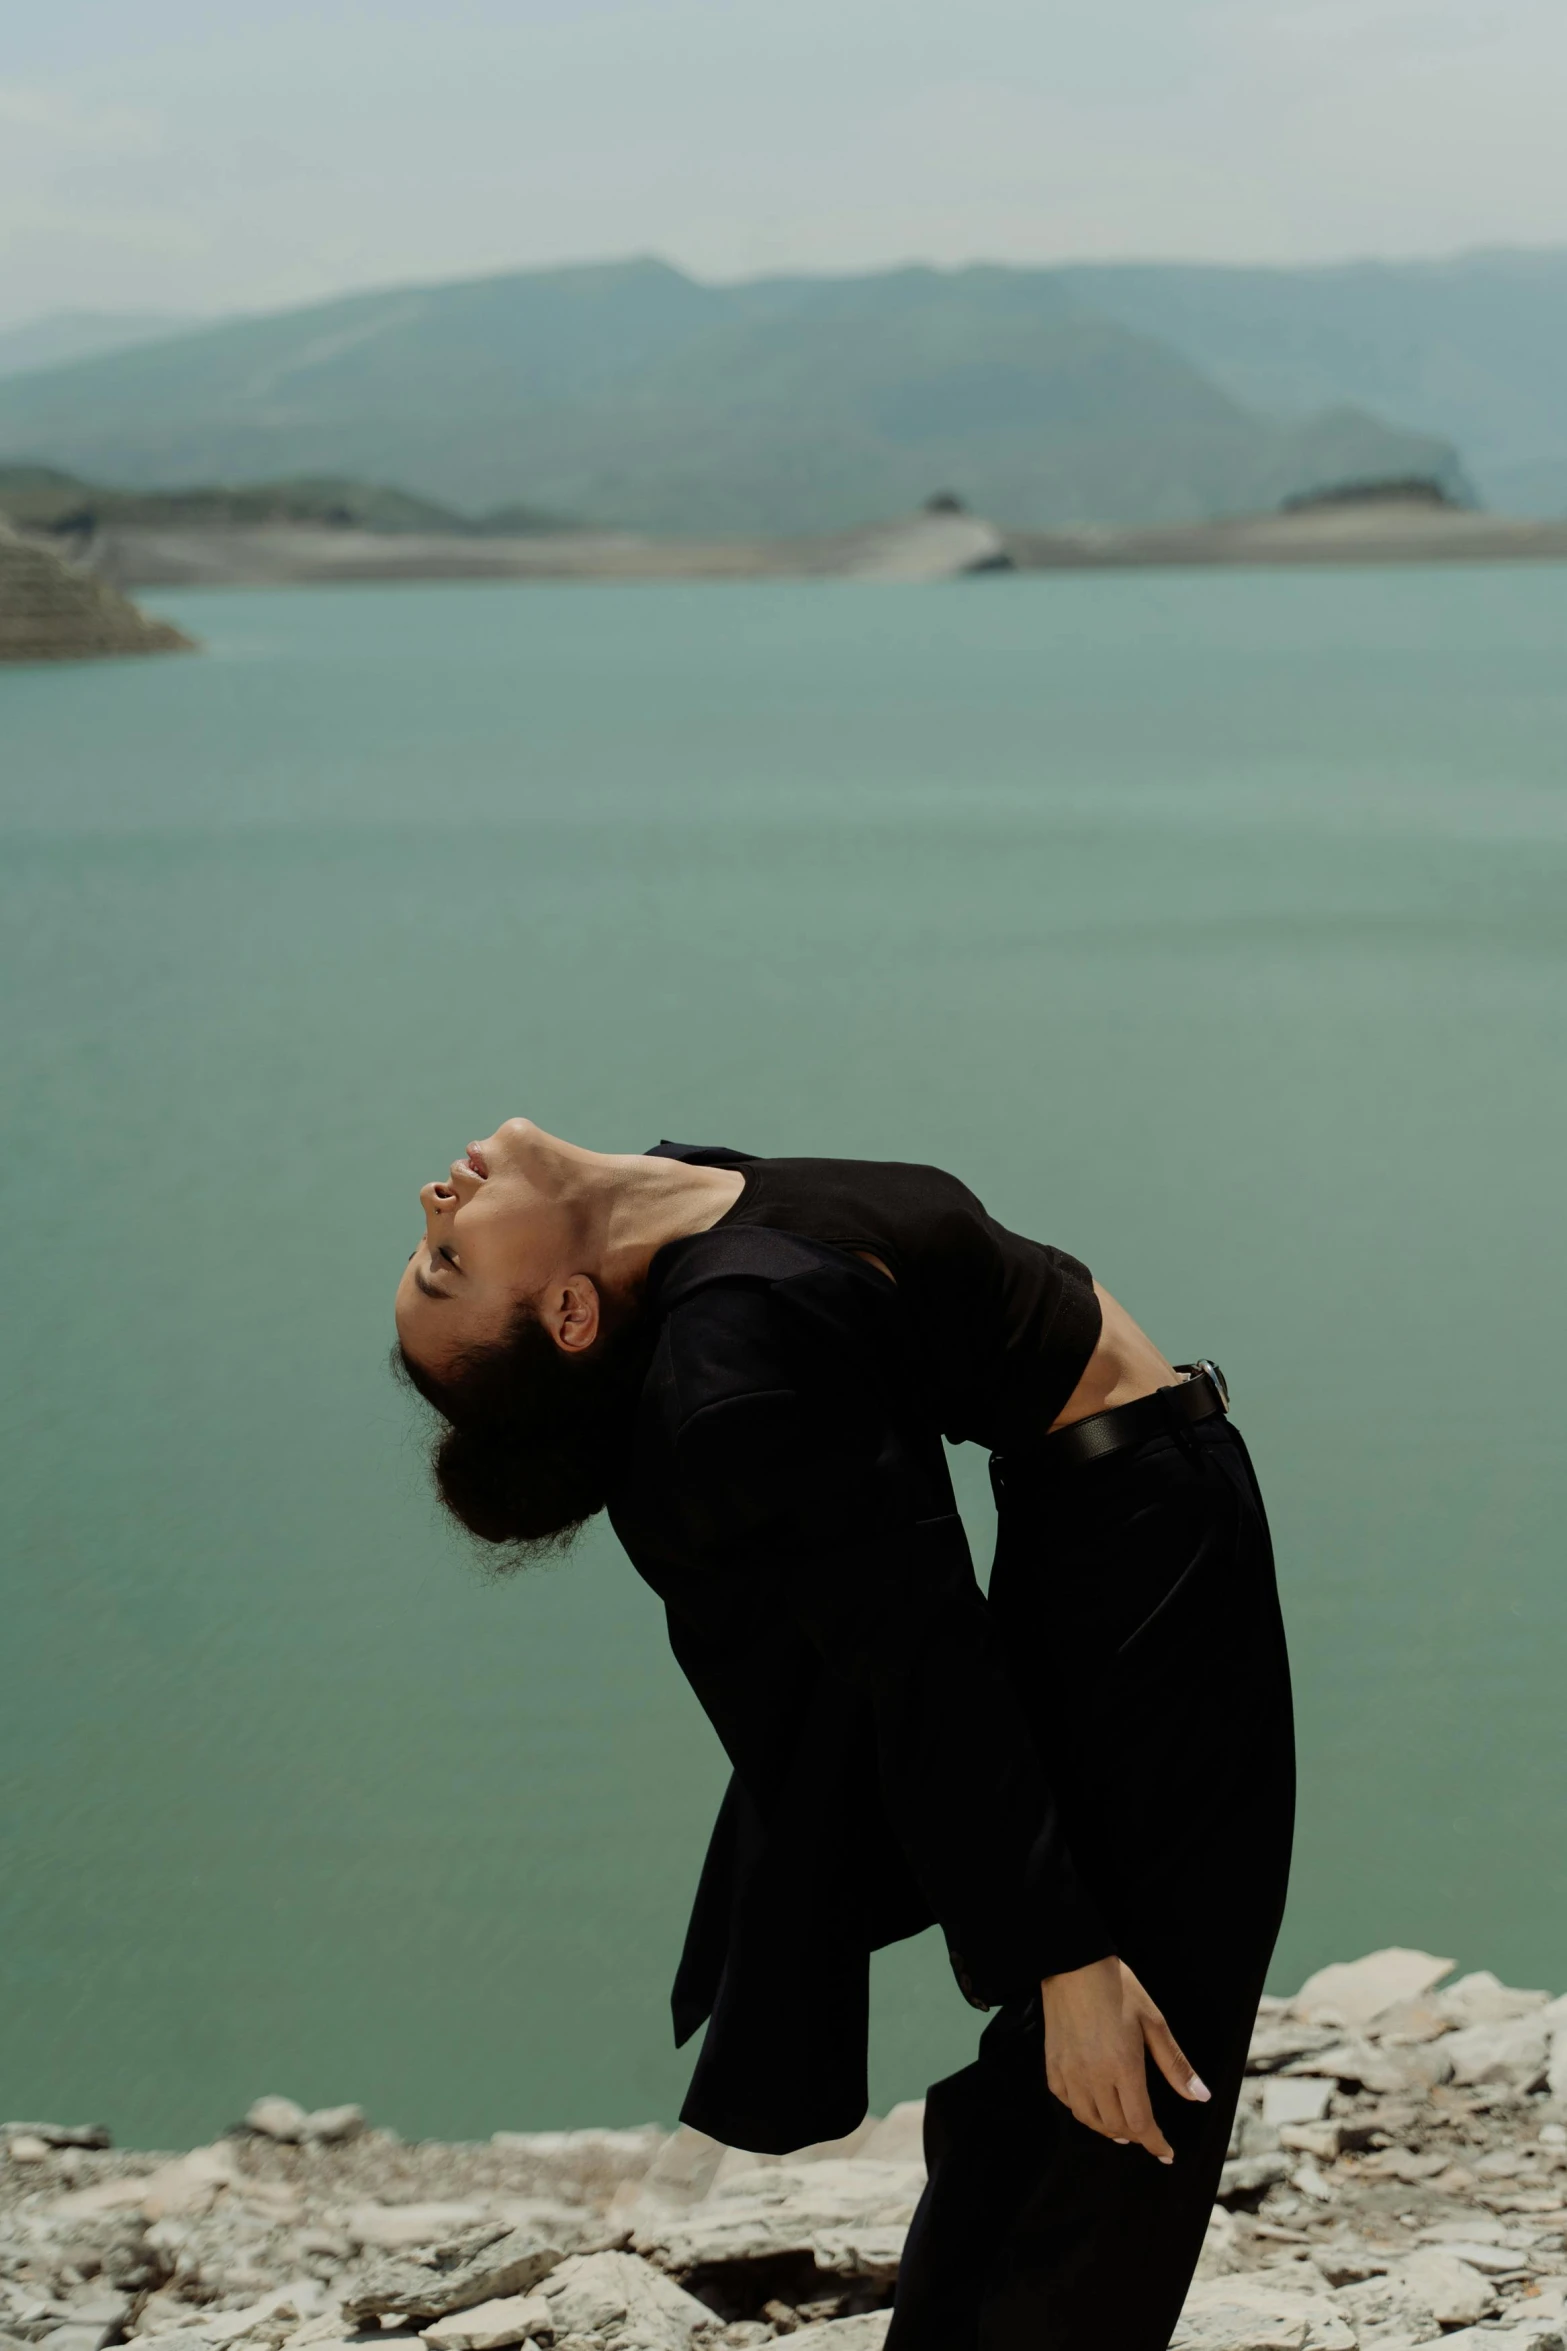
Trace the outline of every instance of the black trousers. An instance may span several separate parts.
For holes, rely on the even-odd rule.
[[[930,2089],[924,2130],[929,2180],[908,2239],[886,2351],[1165,2351],[1195,2267],[1226,2151],[1256,2008],[1284,1904],[1293,1822],[1294,1772],[1288,1667],[1265,1515],[1244,1443],[1228,1421],[1216,1419],[1089,1464],[1021,1479],[1007,1464],[990,1600],[1003,1648],[1058,1793],[1076,1861],[1112,1924],[1119,1952],[1163,2010],[1179,2043],[1213,2093],[1208,2106],[1183,2102],[1149,2066],[1154,2109],[1177,2158],[1171,2168],[1082,2127],[1047,2090],[1038,1994],[998,2011],[983,2034],[976,2062]]]

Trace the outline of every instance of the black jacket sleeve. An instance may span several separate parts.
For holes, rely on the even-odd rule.
[[[829,1672],[861,1692],[872,1718],[883,1805],[913,1873],[945,1933],[960,1985],[977,2006],[1019,1996],[1044,1975],[1081,1966],[1111,1953],[1113,1939],[1069,1851],[1054,1800],[995,1643],[937,1437],[923,1433],[852,1297],[834,1297],[830,1350],[818,1316],[795,1314],[775,1289],[757,1307],[775,1317],[769,1381],[696,1403],[675,1436],[675,1464],[691,1565],[690,1605],[723,1610],[737,1578],[765,1591],[772,1611],[803,1632]]]

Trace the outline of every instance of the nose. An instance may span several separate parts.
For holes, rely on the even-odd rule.
[[[460,1206],[480,1188],[482,1179],[462,1161],[453,1161],[447,1177],[433,1180],[422,1187],[419,1196],[421,1205],[428,1217],[451,1212]]]

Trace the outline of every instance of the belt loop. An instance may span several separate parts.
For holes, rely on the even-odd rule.
[[[1163,1407],[1167,1429],[1195,1473],[1200,1470],[1201,1460],[1194,1433],[1195,1425],[1187,1416],[1178,1412],[1174,1401],[1179,1387],[1187,1383],[1180,1382],[1158,1391]]]

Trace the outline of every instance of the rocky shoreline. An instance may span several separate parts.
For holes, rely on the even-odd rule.
[[[794,2351],[880,2351],[906,2227],[923,2182],[918,2103],[781,2161],[724,2148],[685,2128],[496,2133],[486,2144],[406,2143],[347,2106],[313,2112],[271,2095],[211,2145],[177,2155],[117,2152],[102,2127],[16,2122],[0,2126],[0,2350],[97,2351],[160,2337],[158,2351],[330,2351],[341,2345],[429,2345],[429,2351],[501,2351],[526,2343],[566,2351],[734,2351],[790,2335]],[[1319,1972],[1292,1998],[1264,2003],[1224,2179],[1174,2351],[1396,2351],[1445,2338],[1455,2351],[1567,2351],[1567,1997],[1510,1988],[1483,1971],[1444,1985],[1448,1962],[1393,1949]]]
[[[63,560],[56,551],[18,534],[0,516],[0,663],[27,663],[194,650],[194,642],[173,624],[149,617],[109,582],[96,578]]]

